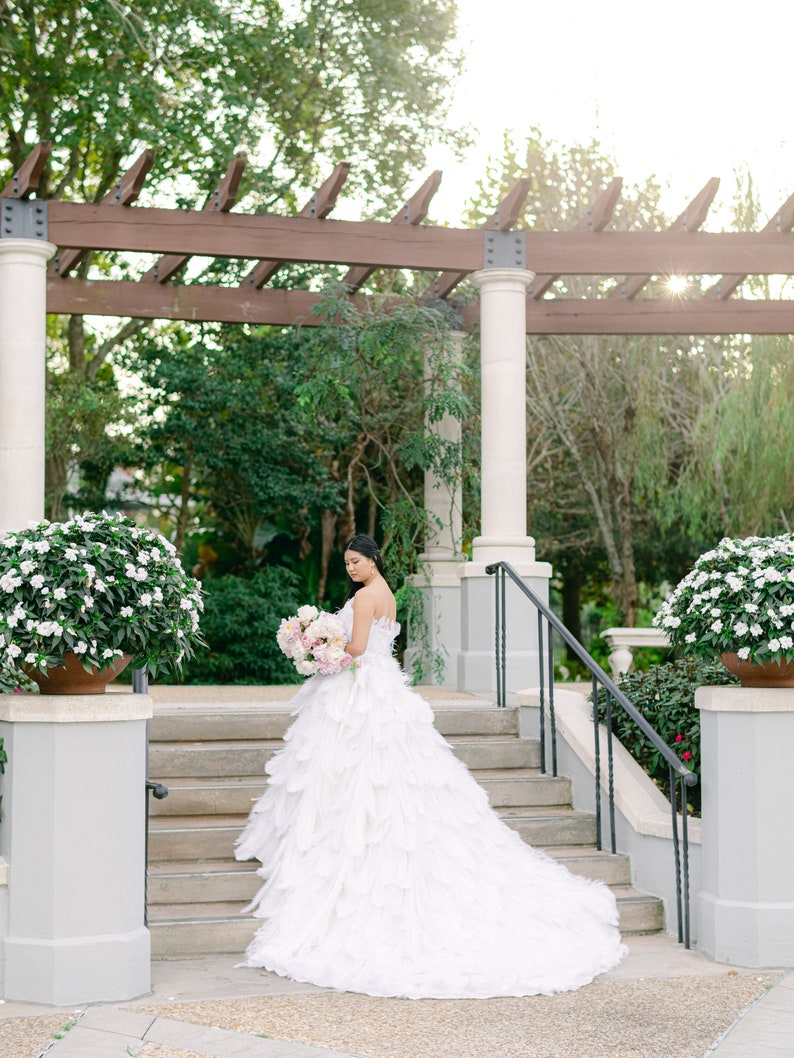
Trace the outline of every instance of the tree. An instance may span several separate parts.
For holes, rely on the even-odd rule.
[[[393,206],[432,141],[456,136],[444,132],[449,83],[460,63],[451,46],[456,7],[453,0],[298,0],[286,10],[275,0],[142,0],[133,6],[114,0],[8,0],[0,6],[0,133],[0,187],[39,139],[51,139],[55,147],[41,180],[40,197],[73,197],[96,202],[111,190],[118,175],[145,145],[158,148],[148,198],[159,194],[191,207],[212,191],[234,152],[245,147],[251,159],[241,189],[255,208],[271,209],[279,202],[289,210],[336,161],[354,162],[351,187],[367,201]],[[79,315],[65,321],[61,341],[69,372],[81,380],[85,405],[102,365],[119,344],[143,325],[134,320],[112,334],[94,335]],[[48,512],[60,517],[67,472],[83,453],[51,450],[48,466]],[[78,267],[79,276],[108,261],[90,255]],[[134,264],[115,261],[121,273],[135,272]],[[63,426],[52,427],[51,440],[64,435]]]
[[[657,337],[562,336],[529,339],[527,397],[529,432],[530,527],[537,508],[553,511],[558,533],[557,553],[572,547],[574,553],[562,565],[581,580],[581,548],[602,549],[608,562],[612,599],[623,620],[633,625],[639,605],[636,553],[638,536],[651,533],[670,512],[670,495],[704,405],[712,406],[721,375],[713,373],[714,359],[676,339]],[[506,188],[526,170],[532,182],[524,216],[525,225],[545,229],[572,227],[588,211],[592,198],[615,177],[613,165],[595,143],[561,150],[535,133],[527,141],[525,158],[511,144],[497,182]],[[615,211],[616,228],[663,227],[665,222],[658,211],[658,187],[651,182],[624,192]],[[587,277],[566,277],[555,285],[567,297],[607,294],[614,283]],[[483,204],[472,218],[480,221],[486,210]]]
[[[376,523],[396,577],[410,571],[418,540],[424,536],[423,471],[430,468],[447,481],[459,473],[460,447],[424,431],[424,415],[437,422],[446,411],[464,417],[470,413],[463,368],[451,347],[449,317],[433,309],[406,304],[381,311],[358,311],[340,290],[329,290],[321,305],[324,325],[301,329],[205,328],[201,343],[170,330],[161,341],[149,342],[128,365],[146,385],[138,416],[139,459],[148,469],[149,490],[169,509],[179,544],[200,513],[235,544],[241,567],[253,568],[272,555],[276,534],[286,535],[297,547],[296,559],[316,555],[311,593],[323,601],[335,544],[359,530],[375,533]],[[425,356],[430,366],[430,380],[424,380]]]
[[[791,532],[794,526],[794,344],[789,336],[756,336],[749,340],[740,337],[729,344],[733,369],[726,377],[721,399],[705,407],[691,439],[691,447],[681,472],[673,498],[675,511],[683,511],[688,523],[714,543],[720,536],[772,535]]]

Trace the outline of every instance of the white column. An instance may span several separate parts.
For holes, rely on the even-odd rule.
[[[125,1001],[150,991],[150,937],[144,921],[146,722],[153,712],[149,695],[110,692],[99,695],[48,696],[29,694],[0,695],[0,732],[9,760],[0,782],[3,816],[0,828],[0,856],[8,865],[7,926],[0,938],[0,994],[7,1000],[55,1005]]]
[[[535,276],[533,272],[515,268],[496,268],[475,272],[471,278],[480,289],[482,465],[481,535],[474,540],[473,561],[479,565],[503,559],[516,566],[535,562],[534,539],[527,535],[526,402],[526,291]]]
[[[702,800],[702,887],[698,899],[698,948],[716,961],[750,967],[794,967],[794,842],[790,839],[794,811],[794,771],[791,765],[791,748],[794,743],[794,688],[750,688],[732,686],[698,688],[695,701],[701,716]]]
[[[46,341],[46,263],[57,249],[52,243],[26,238],[0,239],[0,532],[21,528],[30,520],[39,520],[44,516]]]
[[[458,660],[458,688],[472,692],[490,693],[495,690],[494,632],[495,625],[494,578],[485,574],[487,564],[507,560],[544,602],[548,602],[548,583],[552,573],[549,563],[535,561],[534,539],[527,535],[526,394],[526,291],[535,273],[519,268],[495,268],[478,271],[471,277],[480,289],[482,430],[481,459],[481,535],[473,541],[472,561],[461,565],[461,649]],[[538,684],[537,622],[529,603],[515,586],[507,586],[507,688],[509,692]]]

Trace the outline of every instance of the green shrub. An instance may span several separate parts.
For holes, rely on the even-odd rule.
[[[298,606],[307,601],[298,597],[298,577],[286,567],[268,566],[248,578],[226,575],[209,579],[203,584],[205,609],[201,619],[201,629],[207,643],[207,649],[198,650],[195,657],[185,665],[180,682],[191,684],[282,684],[299,682],[294,666],[281,652],[276,643],[276,632],[281,619],[295,612]]]
[[[38,687],[24,672],[12,665],[4,663],[0,663],[0,694],[13,693],[21,691],[32,693],[38,693]]]
[[[638,711],[693,772],[700,776],[700,715],[695,706],[695,692],[698,686],[731,684],[738,682],[719,661],[694,658],[690,657],[658,665],[647,671],[626,673],[617,684]],[[613,702],[612,713],[612,730],[620,741],[669,798],[670,793],[668,763],[623,709]],[[700,809],[700,784],[688,788],[688,802],[697,814]],[[598,713],[600,722],[605,722],[605,692],[599,687]]]

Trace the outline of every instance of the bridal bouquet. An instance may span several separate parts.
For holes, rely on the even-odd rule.
[[[301,675],[331,675],[342,671],[350,666],[353,659],[345,650],[346,636],[341,620],[337,615],[319,611],[316,607],[308,605],[299,608],[296,615],[283,619],[277,633],[277,642],[282,652],[293,661],[296,669]]]

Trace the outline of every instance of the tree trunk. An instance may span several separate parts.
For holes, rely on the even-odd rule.
[[[325,597],[330,559],[333,552],[336,537],[337,515],[331,509],[323,509],[321,516],[321,546],[320,573],[317,594],[317,605],[321,607]]]
[[[581,601],[582,577],[579,573],[566,576],[563,580],[562,587],[562,617],[563,623],[571,634],[581,643],[582,639],[581,614]],[[571,646],[566,643],[566,661],[578,661],[578,656]]]
[[[192,455],[189,451],[182,469],[182,476],[180,498],[180,504],[176,521],[174,544],[178,552],[182,551],[190,517],[190,479],[192,467]]]

